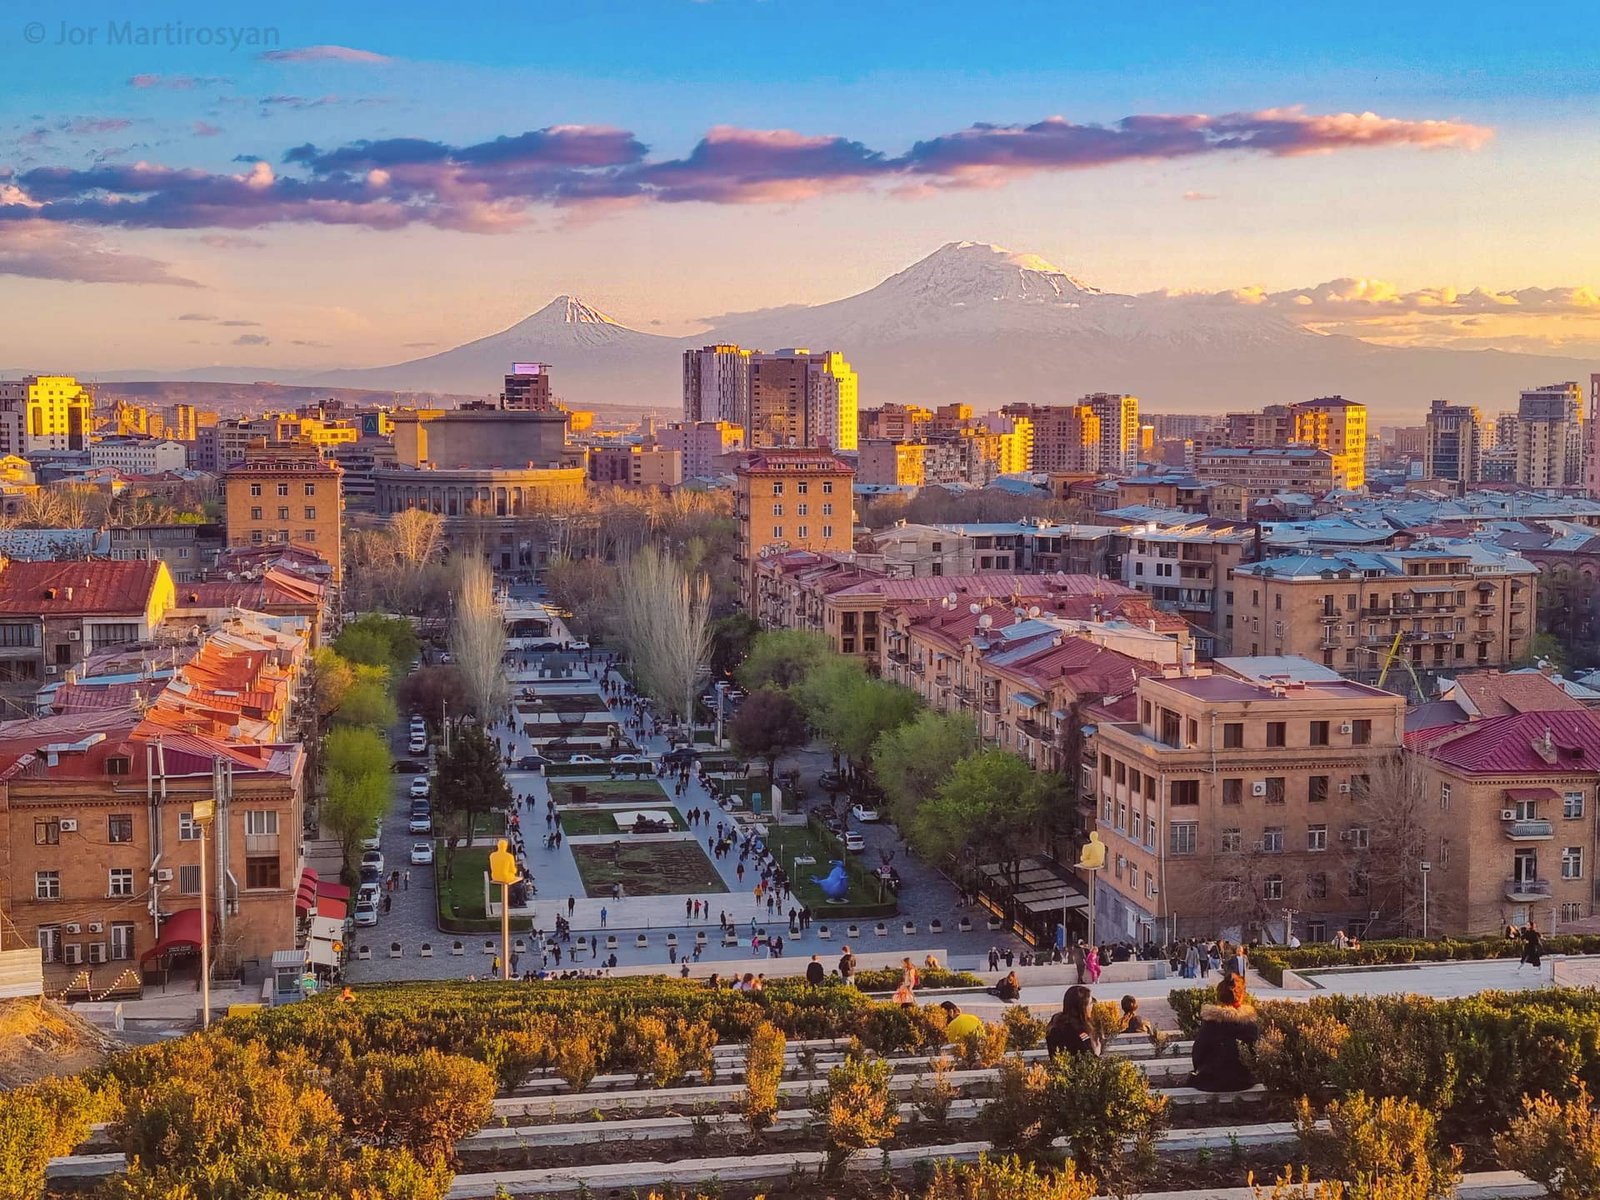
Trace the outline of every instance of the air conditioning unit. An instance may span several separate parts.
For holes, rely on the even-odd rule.
[[[1377,910],[1370,910],[1368,916],[1369,922],[1375,923],[1380,919],[1381,913]]]
[[[81,930],[80,923],[73,923],[65,924],[65,932],[70,935],[80,934]]]
[[[1342,722],[1339,727],[1339,733],[1347,735],[1353,733],[1353,725],[1349,722]]]
[[[1265,852],[1266,848],[1266,844],[1264,840],[1258,840],[1253,843],[1253,848],[1255,852]]]
[[[82,636],[80,630],[72,630],[67,632],[68,641],[80,641]]]
[[[1351,794],[1353,790],[1352,784],[1348,782],[1340,783],[1338,788],[1339,794]]]
[[[1149,888],[1148,894],[1151,898],[1159,895],[1159,887],[1155,885],[1151,885]]]
[[[157,869],[156,874],[157,880],[161,882],[170,882],[173,878],[173,871],[170,869]]]
[[[1503,821],[1510,821],[1516,819],[1515,810],[1508,809],[1500,811],[1500,819]]]
[[[44,669],[47,676],[53,676],[60,673],[60,667],[55,664],[46,664]]]
[[[1351,841],[1352,837],[1352,833],[1349,831],[1341,831],[1338,836],[1338,840],[1343,843]]]
[[[108,961],[107,947],[104,942],[93,942],[88,945],[88,959],[91,964],[102,964]]]
[[[64,962],[68,965],[81,965],[83,961],[83,948],[81,944],[74,943],[64,946],[65,956]]]
[[[102,933],[104,928],[103,923],[99,922],[92,922],[88,924],[88,932],[92,934],[97,934]]]
[[[76,832],[78,827],[78,820],[69,818],[59,820],[59,828],[61,832]]]
[[[1253,797],[1263,797],[1267,795],[1267,785],[1265,781],[1254,781],[1251,786],[1251,793]]]

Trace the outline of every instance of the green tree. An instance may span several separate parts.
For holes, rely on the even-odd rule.
[[[481,725],[462,721],[455,728],[450,739],[449,752],[439,754],[434,788],[435,803],[446,813],[465,819],[467,846],[474,844],[476,816],[511,806],[512,793],[505,779],[501,756]]]
[[[385,678],[369,678],[354,683],[345,693],[333,716],[333,720],[341,724],[365,726],[384,729],[393,725],[397,719],[396,707]]]
[[[1536,664],[1542,660],[1548,661],[1557,672],[1565,673],[1569,661],[1568,646],[1555,631],[1536,632],[1531,640],[1527,660],[1528,665]]]
[[[355,681],[355,673],[351,664],[330,647],[325,646],[316,648],[312,655],[310,678],[310,706],[319,717],[326,718],[337,709],[345,694]]]
[[[776,630],[762,633],[753,640],[746,657],[737,672],[740,684],[751,693],[768,684],[787,689],[800,682],[812,668],[833,654],[828,639],[819,633],[803,630]]]
[[[348,661],[389,668],[397,675],[403,674],[417,655],[419,647],[411,622],[402,618],[390,617],[380,613],[368,613],[345,624],[334,641],[333,648]]]
[[[934,793],[959,762],[979,749],[980,741],[975,722],[965,712],[940,713],[925,709],[908,722],[880,734],[871,751],[874,775],[898,821],[909,822],[923,800]]]
[[[829,652],[821,658],[806,665],[805,674],[787,687],[817,734],[837,747],[842,736],[841,723],[845,697],[868,683],[865,667],[858,659]]]
[[[969,846],[981,862],[1013,864],[1038,848],[1047,784],[1024,760],[1009,751],[990,747],[959,761],[944,782],[913,814],[908,832],[913,844],[926,856],[937,860]]]
[[[373,728],[357,725],[341,725],[329,730],[324,742],[326,795],[322,805],[321,822],[341,844],[346,873],[359,857],[359,844],[388,810],[392,796],[391,758],[388,744],[383,734]]]
[[[806,722],[797,704],[788,694],[770,686],[751,693],[740,706],[728,726],[728,733],[738,753],[746,757],[763,759],[767,762],[769,780],[774,776],[776,763],[783,755],[806,744],[807,738]]]
[[[826,726],[828,740],[855,762],[867,762],[880,737],[905,725],[916,717],[920,704],[919,697],[908,688],[883,680],[865,679],[856,686],[837,694],[827,707]]]
[[[711,677],[715,680],[729,679],[747,656],[754,641],[761,631],[759,623],[745,612],[739,612],[713,620],[710,625],[711,647],[709,666]]]

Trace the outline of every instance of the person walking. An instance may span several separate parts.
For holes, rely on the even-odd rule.
[[[1085,966],[1091,984],[1098,983],[1102,971],[1099,948],[1091,946],[1087,951],[1085,957]]]
[[[837,966],[840,975],[844,983],[848,985],[852,983],[856,970],[856,958],[849,945],[844,945]]]
[[[1518,972],[1525,965],[1531,966],[1537,970],[1541,968],[1542,944],[1542,936],[1534,924],[1530,923],[1522,933],[1524,947],[1518,966]]]
[[[1088,987],[1074,984],[1064,992],[1061,1011],[1054,1015],[1047,1027],[1045,1041],[1047,1052],[1052,1057],[1061,1054],[1082,1054],[1099,1055],[1102,1049],[1101,1041],[1094,1029],[1091,1018],[1093,999]]]
[[[570,920],[574,913],[576,901],[574,895],[569,895],[567,903],[567,911],[568,917]]]
[[[607,927],[608,919],[608,911],[603,905],[599,914],[600,924],[603,929]]]
[[[826,980],[826,970],[821,963],[818,955],[813,953],[805,971],[805,978],[810,986],[819,986]]]
[[[920,976],[911,958],[906,956],[902,962],[902,978],[893,998],[894,1002],[907,1008],[915,1004],[915,990],[920,982]]]
[[[1086,959],[1085,946],[1081,939],[1075,939],[1070,951],[1070,960],[1076,971],[1077,982],[1080,986],[1086,982]]]
[[[403,877],[403,890],[409,891],[410,877],[411,874],[409,868],[404,870]]]
[[[1183,977],[1191,979],[1198,977],[1199,973],[1201,957],[1200,951],[1195,941],[1191,939],[1187,946],[1183,963]]]

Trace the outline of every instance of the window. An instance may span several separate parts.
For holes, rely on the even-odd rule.
[[[277,515],[279,520],[287,521],[289,518],[290,510],[288,505],[278,506]]]
[[[822,487],[821,489],[823,494],[832,494],[834,489],[833,481],[829,480],[822,481]]]
[[[133,870],[129,868],[113,868],[109,870],[108,893],[109,897],[131,897],[134,893]]]
[[[1200,780],[1173,780],[1169,786],[1169,801],[1174,806],[1191,806],[1199,804],[1200,796]]]
[[[131,843],[133,839],[133,818],[131,814],[115,814],[108,817],[108,840],[113,843]]]
[[[304,507],[304,514],[306,521],[315,520],[317,512],[315,506],[308,505]]]
[[[1372,738],[1372,721],[1368,719],[1357,719],[1352,722],[1352,745],[1370,745]]]
[[[1563,818],[1568,819],[1581,819],[1584,814],[1584,794],[1580,791],[1564,792],[1563,801]]]
[[[1353,827],[1348,831],[1350,843],[1355,850],[1367,850],[1370,845],[1370,830],[1365,827]]]
[[[1561,904],[1560,913],[1560,918],[1563,923],[1583,919],[1583,904],[1569,902]]]
[[[1191,855],[1197,852],[1198,834],[1198,822],[1172,822],[1170,826],[1170,852],[1174,855]]]
[[[776,539],[782,539],[784,535],[782,525],[777,525],[773,527],[773,537]]]
[[[1327,895],[1327,878],[1325,873],[1316,872],[1307,876],[1307,896],[1311,899],[1325,899]]]
[[[796,514],[799,516],[807,516],[809,513],[809,505],[803,502],[796,505]]]
[[[32,625],[16,623],[0,623],[0,647],[14,648],[19,647],[32,647],[38,645],[37,628]]]
[[[782,481],[775,481],[772,485],[772,490],[771,494],[775,496],[780,496],[784,494],[784,485]]]
[[[1286,780],[1282,777],[1270,777],[1264,781],[1266,786],[1265,803],[1272,805],[1283,805],[1286,801]]]
[[[190,896],[196,896],[200,894],[200,866],[196,865],[184,865],[179,867],[179,894]]]
[[[1263,899],[1271,901],[1283,900],[1283,881],[1281,875],[1268,875],[1263,882]]]
[[[286,483],[279,483],[277,486],[277,495],[281,497],[287,497],[289,493],[289,485]]]
[[[1371,788],[1371,776],[1364,773],[1351,776],[1351,789],[1354,796],[1362,798],[1369,796]]]
[[[1325,746],[1330,744],[1330,722],[1325,721],[1314,721],[1310,723],[1310,744],[1314,746]]]
[[[831,502],[821,504],[821,512],[823,516],[833,516],[833,506]],[[938,553],[942,552],[942,548],[940,543],[934,543],[933,552]]]
[[[35,845],[58,845],[60,841],[60,829],[59,820],[55,818],[45,820],[35,820]]]
[[[310,498],[315,497],[316,493],[316,485],[313,483],[305,483],[303,486],[303,492],[304,496]]]
[[[830,540],[833,536],[833,526],[830,524],[824,524],[822,527],[822,537]],[[935,573],[939,573],[938,569],[940,564],[934,564],[936,569]]]
[[[100,624],[92,627],[91,636],[96,647],[131,643],[139,640],[139,624],[131,623],[120,623]]]
[[[250,510],[250,519],[255,520],[259,520],[263,519],[263,509],[259,506],[252,506]]]
[[[784,511],[783,504],[781,503],[774,503],[771,507],[771,513],[775,516],[784,516]]]
[[[1325,802],[1328,798],[1330,781],[1328,776],[1308,776],[1308,802]]]
[[[1348,874],[1348,884],[1347,889],[1349,897],[1364,897],[1368,895],[1369,889],[1368,877],[1366,872],[1361,870],[1351,870]]]
[[[271,889],[280,887],[280,867],[279,858],[275,857],[249,857],[246,861],[246,871],[245,888],[250,889]]]
[[[1311,852],[1321,852],[1327,850],[1327,825],[1310,825],[1307,830],[1307,850]]]
[[[1242,723],[1230,722],[1223,725],[1223,748],[1233,749],[1242,748],[1244,744],[1244,727]]]
[[[797,527],[797,537],[802,540],[808,539],[809,535],[809,529],[807,525],[802,524]]]
[[[1242,831],[1238,828],[1224,828],[1221,832],[1220,847],[1223,852],[1242,852]]]
[[[1313,920],[1306,923],[1306,940],[1312,942],[1322,942],[1327,941],[1327,925],[1325,921]],[[1326,880],[1323,876],[1323,894],[1320,898],[1325,898],[1326,892]]]
[[[1561,861],[1561,878],[1565,880],[1580,880],[1583,876],[1583,848],[1579,846],[1570,846],[1563,849]]]
[[[1139,887],[1139,868],[1130,864],[1128,877],[1131,892],[1137,894]]]
[[[305,529],[302,534],[302,541],[309,543],[316,541],[316,531],[313,529]]]
[[[1284,848],[1284,827],[1268,827],[1263,830],[1263,836],[1260,845],[1262,852],[1271,853],[1282,853]]]
[[[56,870],[35,872],[35,898],[42,900],[55,900],[61,898],[61,885],[60,872]]]
[[[1442,811],[1446,811],[1449,809],[1451,797],[1451,785],[1447,782],[1441,782],[1439,790],[1439,806]]]
[[[1242,804],[1244,790],[1244,780],[1237,778],[1224,778],[1222,782],[1222,804]]]
[[[178,817],[179,841],[197,840],[202,836],[199,824],[195,821],[191,812],[181,812]]]
[[[105,759],[105,769],[107,775],[128,775],[131,770],[131,759],[124,755],[111,755]]]
[[[1281,721],[1272,721],[1267,723],[1266,745],[1270,747],[1281,748],[1286,746],[1286,723]]]
[[[263,540],[262,530],[253,530],[251,533],[251,540],[253,544],[261,544]]]
[[[41,926],[37,932],[37,942],[44,963],[53,963],[61,961],[62,953],[61,931],[58,926]]]
[[[1221,889],[1223,902],[1236,903],[1241,899],[1243,890],[1241,882],[1235,878],[1222,881]]]
[[[245,810],[244,815],[245,834],[249,836],[254,835],[277,834],[279,830],[279,813],[275,810]]]
[[[1131,816],[1130,835],[1132,840],[1136,841],[1140,840],[1142,828],[1142,814],[1140,810],[1136,808],[1132,812]]]
[[[258,497],[262,495],[262,485],[259,483],[251,483],[249,486],[249,494],[253,497]]]
[[[131,960],[133,956],[135,940],[135,925],[131,922],[118,922],[110,925],[110,956],[113,961]]]
[[[809,491],[809,482],[805,480],[798,480],[796,486],[796,493],[800,495],[806,495]]]

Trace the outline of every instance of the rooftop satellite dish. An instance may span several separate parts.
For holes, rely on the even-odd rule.
[[[1025,608],[1018,606],[1013,609],[1013,615],[1020,619],[1026,615]]]
[[[958,594],[955,592],[949,592],[946,598],[949,604],[953,607],[958,601]]]
[[[1027,611],[1028,616],[1036,618],[1041,615],[1041,610],[1039,606],[1034,605],[1029,607]]]
[[[987,629],[991,627],[993,623],[993,618],[989,614],[985,614],[979,617],[978,624],[979,628],[983,629]]]
[[[981,607],[978,603],[969,604],[969,613],[975,615],[981,612]]]

